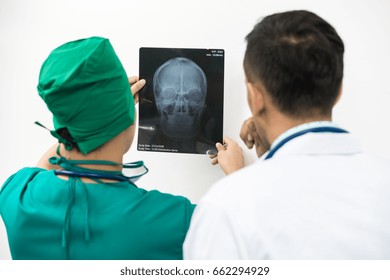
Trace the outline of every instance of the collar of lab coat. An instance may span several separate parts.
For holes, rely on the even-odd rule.
[[[331,133],[326,132],[322,133],[308,133],[300,136],[291,140],[284,145],[277,151],[273,157],[274,159],[287,155],[350,155],[360,153],[362,152],[359,141],[355,137],[349,133]],[[262,160],[267,156],[268,152],[260,158]]]

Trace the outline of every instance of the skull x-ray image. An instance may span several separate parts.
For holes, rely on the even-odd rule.
[[[215,142],[221,142],[223,133],[223,93],[224,71],[224,51],[212,49],[178,49],[156,48],[140,48],[140,78],[146,79],[146,85],[140,93],[138,142],[138,150],[143,151],[187,153],[202,154],[215,153]]]
[[[159,67],[154,75],[153,82],[153,91],[157,108],[160,118],[160,127],[163,133],[170,137],[178,139],[191,139],[199,132],[200,126],[200,119],[204,110],[207,91],[207,79],[202,69],[190,59],[182,57],[177,57],[169,60]]]

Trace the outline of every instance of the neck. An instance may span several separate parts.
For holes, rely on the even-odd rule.
[[[270,121],[269,123],[267,131],[267,138],[270,144],[272,144],[275,140],[277,138],[286,131],[294,127],[307,123],[319,121],[332,121],[332,119],[330,115],[329,117],[323,116],[319,116],[303,118],[294,118],[288,117],[278,112],[278,113],[273,116],[272,119],[272,124]]]
[[[73,149],[69,151],[66,150],[62,144],[61,147],[61,155],[67,159],[72,160],[101,160],[114,162],[120,164],[123,162],[123,154],[115,141],[109,141],[109,142],[85,155],[76,149]],[[80,167],[84,167],[90,169],[112,171],[122,171],[122,165],[111,165],[89,164],[86,165],[80,165]]]

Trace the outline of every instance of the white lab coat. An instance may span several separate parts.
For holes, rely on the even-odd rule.
[[[260,160],[253,164],[222,179],[214,185],[197,206],[184,245],[184,259],[390,259],[390,161],[362,153],[358,143],[351,134],[339,133],[310,133],[294,139],[287,143],[269,160]]]

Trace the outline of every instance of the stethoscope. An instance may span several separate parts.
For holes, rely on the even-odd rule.
[[[71,177],[84,178],[88,178],[99,181],[100,180],[105,179],[123,182],[126,181],[133,183],[136,181],[148,172],[148,168],[145,166],[143,161],[138,161],[130,163],[120,164],[111,161],[97,160],[69,160],[63,157],[53,157],[48,160],[52,164],[61,166],[63,169],[54,170],[55,175],[63,175]],[[131,169],[136,169],[143,168],[143,171],[139,174],[131,176],[126,176],[120,171],[111,171],[90,169],[78,166],[81,165],[98,165],[121,166],[122,170]]]
[[[122,174],[108,174],[92,172],[85,172],[87,171],[80,172],[68,170],[56,170],[53,172],[57,175],[63,175],[73,177],[85,178],[96,179],[100,180],[103,179],[118,181],[122,182],[127,181],[133,183],[135,182],[149,171],[148,170],[145,165],[143,166],[146,170],[141,174],[133,176],[126,176]]]
[[[76,178],[89,178],[100,182],[102,182],[98,180],[105,179],[117,181],[127,181],[133,183],[148,172],[148,168],[145,166],[143,161],[139,161],[128,163],[120,164],[115,162],[103,160],[69,160],[63,157],[60,152],[60,144],[57,147],[56,153],[59,157],[53,157],[49,158],[49,162],[53,165],[59,165],[62,169],[54,170],[55,175],[63,175]],[[132,176],[128,176],[124,175],[121,171],[115,171],[97,170],[81,167],[78,165],[104,165],[121,167],[122,170],[144,168],[143,172]],[[69,150],[73,148],[73,144],[69,141],[60,136],[56,131],[52,131],[47,128],[38,122],[34,123],[38,125],[49,131],[55,137],[60,140],[61,143],[63,143],[66,149]]]
[[[274,147],[273,147],[265,157],[264,160],[267,160],[273,157],[276,152],[287,143],[293,139],[308,133],[327,133],[325,132],[332,133],[347,133],[349,132],[345,130],[340,128],[334,127],[328,126],[330,127],[321,127],[311,128],[297,132],[287,137],[281,141]]]

